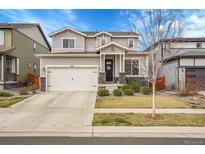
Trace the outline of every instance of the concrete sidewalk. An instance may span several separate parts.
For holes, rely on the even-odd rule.
[[[132,109],[126,108],[128,109],[122,108],[124,109],[118,108],[96,108],[92,111],[95,113],[151,113],[152,111],[152,109]],[[176,113],[193,114],[205,114],[205,109],[156,109],[156,113]]]
[[[50,129],[41,130],[19,131],[12,131],[0,132],[0,137],[5,137],[5,136],[9,137],[30,136],[54,136],[75,137],[144,137],[149,138],[154,137],[175,138],[205,138],[205,127],[161,127],[157,126],[149,127],[142,127],[122,126],[106,126],[100,127],[102,126],[98,126],[96,127],[88,127],[83,130],[83,129],[78,130],[74,129],[69,129],[69,128],[62,130],[62,129],[58,131]]]

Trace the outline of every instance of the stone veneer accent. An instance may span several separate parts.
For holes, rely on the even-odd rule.
[[[98,83],[100,84],[104,84],[106,81],[106,72],[99,72]]]
[[[141,77],[126,77],[126,80],[128,84],[133,81],[137,81],[140,85],[144,85],[143,86],[148,84],[147,80],[145,78]]]
[[[41,77],[40,80],[40,90],[42,91],[46,91],[46,77]]]
[[[124,72],[119,72],[119,84],[126,84],[126,73]]]

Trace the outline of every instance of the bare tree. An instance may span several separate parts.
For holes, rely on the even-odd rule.
[[[146,64],[146,62],[141,64],[148,75],[148,78],[146,78],[152,85],[152,118],[154,118],[156,114],[155,100],[156,90],[156,83],[159,71],[168,58],[172,53],[170,53],[170,48],[174,43],[178,42],[182,34],[184,27],[183,23],[182,22],[182,16],[180,12],[178,11],[175,12],[170,10],[147,10],[140,14],[139,17],[139,24],[137,27],[135,24],[134,29],[139,33],[141,38],[140,41],[141,44],[145,50],[145,51],[149,52],[149,65]]]

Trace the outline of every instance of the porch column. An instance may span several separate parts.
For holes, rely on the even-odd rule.
[[[123,54],[123,72],[125,72],[125,54]]]
[[[102,68],[101,70],[102,66],[101,53],[100,55],[100,66],[99,64],[100,68],[100,72],[102,72]]]
[[[105,55],[104,53],[103,60],[103,72],[105,72]]]
[[[4,57],[5,56],[1,55],[1,81],[4,81]]]
[[[120,55],[120,72],[122,72],[122,69],[121,66],[122,68],[121,63],[121,53]]]

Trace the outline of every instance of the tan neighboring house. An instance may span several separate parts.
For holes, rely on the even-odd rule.
[[[143,52],[138,52],[138,42],[139,34],[132,32],[108,32],[104,31],[100,32],[81,32],[71,28],[67,27],[62,29],[61,29],[54,32],[49,35],[52,40],[52,49],[50,54],[39,54],[36,56],[40,57],[41,66],[40,64],[41,89],[44,91],[94,91],[101,87],[105,86],[109,84],[122,85],[134,80],[137,80],[142,83],[146,83],[147,74],[143,67],[148,64],[148,54]]]
[[[0,89],[6,88],[10,88],[20,83],[26,83],[27,81],[28,73],[39,75],[40,73],[40,60],[33,54],[44,53],[49,53],[50,51],[50,47],[48,42],[39,24],[17,23],[0,23]]]

